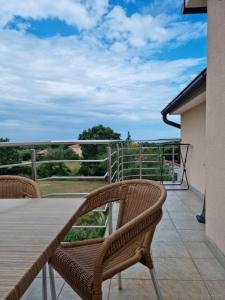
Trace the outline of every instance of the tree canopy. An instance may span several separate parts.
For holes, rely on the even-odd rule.
[[[105,127],[102,125],[97,125],[85,130],[81,133],[80,134],[78,138],[80,140],[120,140],[121,138],[121,134],[113,131],[110,127]],[[96,159],[100,157],[104,154],[106,153],[106,145],[82,145],[82,149],[83,157],[86,159]]]
[[[79,140],[120,140],[121,136],[121,134],[113,131],[110,127],[105,127],[102,125],[97,125],[90,128],[88,129],[83,131],[79,136]],[[106,157],[107,153],[107,145],[83,145],[81,146],[82,150],[82,154],[84,159],[101,159]],[[106,171],[106,166],[103,162],[102,164],[96,163],[89,164],[85,163],[82,163],[79,173],[82,175],[89,175],[93,176],[98,175],[103,175]]]

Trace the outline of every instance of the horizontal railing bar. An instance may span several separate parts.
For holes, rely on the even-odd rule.
[[[52,145],[71,145],[76,144],[80,145],[91,144],[97,144],[95,145],[101,144],[105,145],[118,143],[119,144],[123,144],[127,142],[128,141],[122,140],[62,140],[56,141],[58,140],[49,141],[29,142],[2,142],[0,143],[0,147],[26,147],[30,146],[35,147],[33,146]],[[179,143],[180,139],[159,139],[155,140],[132,140],[132,142],[141,143],[151,143],[150,149],[152,147],[158,147],[159,145],[166,146],[188,146],[191,144],[183,143]]]
[[[58,163],[72,163],[70,162],[79,163],[99,163],[104,162],[108,160],[108,158],[104,158],[106,159],[98,160],[50,160],[36,161],[36,164],[39,165],[43,164]],[[15,164],[1,165],[0,164],[0,169],[7,168],[17,167],[22,166],[31,166],[32,164],[32,162],[28,161],[30,162],[24,162]]]
[[[42,198],[46,198],[52,196],[61,196],[78,195],[87,196],[90,194],[88,193],[50,193],[52,194],[48,194],[42,195]],[[106,212],[108,208],[108,204],[107,204],[103,207],[105,208],[97,208],[92,211],[94,212]],[[85,196],[84,198],[86,198]]]
[[[104,179],[107,177],[105,176],[50,176],[52,177],[40,178],[36,180],[39,181],[54,180],[63,179],[65,180],[70,179]]]
[[[120,140],[76,140],[62,141],[64,140],[58,141],[57,140],[55,141],[29,142],[2,142],[0,143],[0,147],[25,147],[29,146],[54,145],[71,145],[75,144],[82,145],[87,145],[92,144],[99,145],[97,144],[104,145],[112,144],[117,143],[122,141]]]
[[[73,225],[72,228],[94,228],[92,229],[97,228],[105,228],[108,226],[106,225],[107,226],[103,225]]]
[[[0,165],[0,169],[7,168],[11,168],[19,166],[31,166],[32,164],[32,162],[21,162],[23,163],[12,164],[4,165]]]
[[[108,223],[108,214],[107,217],[105,221],[105,224],[103,225],[73,225],[72,228],[106,228]]]
[[[134,163],[140,163],[140,160],[136,160],[138,161],[129,161],[123,162],[124,166],[125,164]],[[158,160],[156,161],[142,161],[142,163],[159,163],[162,161]]]
[[[86,196],[90,193],[81,193],[83,192],[79,193],[75,193],[71,192],[72,193],[51,193],[42,195],[42,198],[45,198],[53,196],[55,197],[56,196],[68,196],[79,195]]]
[[[153,177],[157,176],[159,177],[162,175],[160,174],[151,174],[145,175],[147,174],[142,174],[141,176],[144,177]],[[127,175],[123,176],[124,178],[135,177],[140,177],[140,176],[140,174],[137,174],[133,175]]]
[[[139,151],[140,146],[139,146],[136,148],[123,147],[123,150],[130,150],[135,151]]]
[[[145,153],[147,154],[143,153],[141,154],[139,153],[135,154],[124,154],[123,157],[135,157],[139,156],[137,157],[148,156],[159,156],[159,153],[153,154],[149,154]]]
[[[104,158],[106,159],[98,160],[50,160],[36,161],[36,164],[41,164],[56,163],[72,163],[70,162],[79,163],[97,163],[104,162],[108,160],[108,158]]]
[[[142,170],[159,170],[160,168],[161,167],[157,168],[152,168],[148,167],[150,168],[142,168]],[[140,170],[140,168],[126,168],[128,169],[124,169],[124,171],[133,170]]]

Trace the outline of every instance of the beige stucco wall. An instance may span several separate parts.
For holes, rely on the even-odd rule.
[[[206,108],[206,132],[207,150],[206,159],[207,163],[206,172],[206,233],[211,240],[213,240],[220,249],[225,255],[225,0],[208,0],[208,61],[207,84],[207,92],[206,99],[207,103]]]
[[[190,144],[189,152],[188,156],[186,170],[187,168],[187,174],[190,185],[199,191],[204,194],[205,192],[205,131],[206,104],[206,103],[205,102],[181,114],[181,136],[182,142]]]

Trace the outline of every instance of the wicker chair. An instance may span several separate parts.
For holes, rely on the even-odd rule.
[[[79,295],[83,299],[87,299],[98,300],[102,299],[102,282],[110,278],[138,262],[140,262],[149,268],[158,299],[162,299],[156,279],[150,252],[150,247],[155,229],[162,216],[162,206],[166,198],[166,191],[161,185],[155,182],[147,180],[129,180],[105,186],[89,194],[86,200],[79,210],[80,216],[85,214],[96,208],[111,202],[119,201],[120,205],[117,224],[117,229],[112,234],[105,238],[99,239],[66,243],[62,243],[50,260],[50,264]]]
[[[36,183],[33,181],[27,178],[18,176],[13,176],[3,175],[5,176],[0,176],[0,198],[6,198],[4,199],[13,198],[40,198],[40,192],[38,187]]]

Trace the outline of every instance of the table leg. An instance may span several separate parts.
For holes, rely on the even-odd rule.
[[[50,284],[51,292],[52,300],[56,300],[57,299],[56,294],[55,282],[54,275],[54,271],[50,264],[48,265],[49,269],[49,274]]]
[[[45,265],[42,270],[42,300],[47,300],[47,270],[46,265]]]

